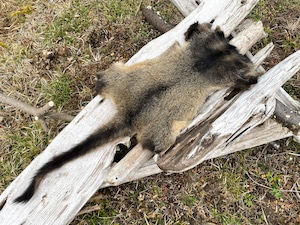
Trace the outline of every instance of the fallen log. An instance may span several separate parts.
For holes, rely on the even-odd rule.
[[[55,155],[67,150],[78,143],[99,127],[111,119],[115,112],[114,108],[109,99],[103,99],[99,96],[95,97],[76,117],[28,167],[14,180],[0,196],[0,224],[69,224],[82,207],[99,188],[116,185],[143,177],[162,172],[157,165],[172,171],[183,171],[195,166],[206,159],[218,157],[223,155],[283,138],[293,136],[297,138],[299,134],[292,131],[282,125],[273,118],[273,113],[276,107],[276,100],[298,112],[300,105],[282,90],[281,86],[300,68],[300,52],[298,51],[276,66],[261,77],[257,85],[249,90],[239,94],[228,100],[223,99],[231,93],[229,89],[220,90],[210,96],[191,125],[180,136],[172,149],[167,150],[162,156],[153,156],[151,152],[144,150],[138,145],[134,148],[118,163],[114,162],[117,142],[128,144],[128,138],[112,142],[66,165],[50,174],[42,181],[33,198],[27,204],[16,204],[12,201],[24,190],[37,169]],[[180,5],[182,13],[188,16],[173,29],[146,45],[132,58],[127,63],[131,64],[158,56],[176,41],[182,44],[184,40],[183,34],[189,25],[195,22],[209,22],[214,19],[214,27],[218,25],[224,30],[226,35],[230,35],[256,4],[258,0],[238,1],[214,1],[208,0],[196,3],[195,1],[173,1]],[[231,43],[237,45],[243,52],[247,52],[250,46],[246,46],[247,39],[242,35],[237,34]],[[272,43],[254,56],[253,61],[259,65],[265,58],[272,48]],[[257,42],[263,35],[261,22],[249,27],[255,27],[256,33],[252,38],[256,38]],[[190,7],[185,7],[186,3]],[[193,11],[193,7],[198,7]]]

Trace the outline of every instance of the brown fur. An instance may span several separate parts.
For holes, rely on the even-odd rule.
[[[257,79],[253,66],[249,59],[239,54],[235,48],[230,45],[218,27],[214,32],[209,24],[195,24],[191,25],[185,34],[186,44],[181,47],[177,42],[159,57],[130,66],[119,63],[115,63],[107,70],[99,74],[96,86],[97,92],[104,97],[112,99],[118,111],[113,120],[102,127],[84,141],[66,152],[55,157],[39,169],[29,186],[22,195],[15,200],[17,202],[28,201],[32,196],[39,181],[48,173],[92,150],[96,147],[122,136],[131,136],[137,133],[137,139],[143,147],[158,153],[168,148],[173,144],[181,129],[188,125],[195,116],[203,103],[209,92],[217,90],[224,87],[235,86],[242,89],[248,88],[251,84],[256,83]]]

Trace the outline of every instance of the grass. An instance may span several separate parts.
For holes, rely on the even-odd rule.
[[[24,17],[28,14],[31,14],[33,10],[32,7],[32,5],[27,5],[23,6],[19,9],[10,13],[9,16],[12,17],[23,17],[25,19]]]
[[[218,220],[220,224],[227,225],[241,225],[242,223],[240,219],[238,217],[240,216],[232,215],[228,214],[220,213],[215,209],[212,209],[211,214]]]
[[[295,0],[275,1],[271,3],[268,1],[260,0],[254,9],[251,13],[249,17],[254,20],[261,20],[265,25],[265,31],[269,36],[260,41],[260,44],[264,45],[270,42],[276,42],[280,41],[280,47],[287,53],[295,51],[299,48],[299,36],[297,27],[299,27],[300,19],[296,17],[294,18],[288,18],[289,17],[290,12],[299,12],[300,8],[300,4]],[[280,38],[277,38],[278,34],[274,35],[272,33],[274,32],[274,28],[278,28],[280,30],[279,34]],[[283,18],[279,16],[277,16],[281,14],[287,17],[287,18]],[[263,22],[268,21],[268,24]],[[276,36],[276,38],[272,37]]]
[[[165,19],[175,24],[179,22],[182,18],[173,6],[167,1],[106,0],[102,1],[71,0],[55,2],[43,1],[21,1],[7,0],[0,5],[0,88],[3,93],[34,106],[41,106],[50,100],[54,101],[59,110],[69,114],[77,114],[92,98],[95,75],[98,71],[105,69],[114,61],[126,61],[144,45],[160,34],[144,21],[139,9],[140,5],[152,4]],[[92,200],[85,207],[95,206],[98,210],[81,215],[75,218],[72,224],[193,224],[197,223],[232,224],[271,224],[300,224],[299,206],[297,196],[292,192],[282,192],[282,190],[291,190],[299,180],[296,179],[300,164],[299,157],[287,154],[290,152],[300,154],[299,144],[290,140],[280,141],[281,148],[276,150],[270,145],[254,148],[209,161],[194,169],[181,174],[166,175],[158,175],[116,187],[101,189],[96,196],[102,196],[101,200]],[[49,143],[65,125],[63,121],[47,121],[50,132],[46,134],[31,117],[9,106],[0,104],[0,191],[4,190],[8,185]],[[265,29],[269,36],[261,41],[254,49],[273,41],[275,45],[275,49],[264,66],[269,69],[290,54],[299,49],[299,23],[298,14],[300,7],[296,0],[269,1],[261,0],[249,18],[263,21]],[[296,77],[284,86],[294,98],[299,98],[300,80]],[[45,57],[44,52],[52,52],[54,57]]]
[[[115,209],[111,207],[109,200],[108,200],[102,199],[104,200],[98,201],[93,203],[94,207],[97,203],[97,206],[99,206],[97,211],[92,211],[94,212],[84,214],[81,216],[78,217],[85,222],[80,222],[77,224],[101,224],[105,225],[112,224],[114,219],[117,214],[117,212],[115,212]]]
[[[61,75],[53,79],[49,84],[45,84],[42,88],[42,90],[45,95],[49,101],[53,101],[56,106],[58,107],[62,107],[68,103],[71,98],[73,94],[71,87],[72,83],[72,82],[67,75],[61,74]]]
[[[103,7],[104,15],[107,21],[111,22],[120,23],[124,22],[124,20],[129,19],[132,17],[136,16],[136,14],[140,11],[140,7],[142,3],[142,1],[127,0],[127,1],[120,0],[116,0],[114,1],[106,1],[103,3]]]
[[[50,136],[45,135],[42,131],[37,122],[31,122],[30,124],[26,124],[17,132],[13,131],[9,132],[2,136],[10,147],[7,152],[2,152],[0,159],[0,169],[1,173],[0,178],[0,184],[1,189],[8,185],[14,178],[16,176],[24,169],[26,165],[30,163],[34,158],[37,155],[42,151],[44,147],[48,145],[49,143]]]
[[[194,206],[197,201],[198,200],[196,196],[188,195],[184,193],[183,195],[182,193],[181,200],[183,203],[184,204],[191,208],[192,207]]]
[[[51,45],[52,43],[56,43],[61,42],[64,44],[72,44],[74,41],[73,33],[77,34],[81,32],[87,28],[90,24],[91,19],[89,16],[89,11],[96,5],[94,4],[86,5],[82,3],[78,0],[74,0],[69,2],[68,7],[60,14],[45,28],[44,39],[47,45]]]

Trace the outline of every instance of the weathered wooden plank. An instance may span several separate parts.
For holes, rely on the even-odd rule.
[[[220,150],[214,154],[208,156],[207,159],[210,159],[230,154],[235,152],[254,147],[275,141],[281,139],[293,136],[293,132],[286,128],[281,126],[278,122],[272,119],[267,119],[261,126],[257,126],[252,129],[251,132],[247,132],[247,133],[239,137],[236,141],[232,142],[229,143],[224,149]]]
[[[263,25],[261,21],[259,21],[254,23],[253,23],[245,29],[239,33],[238,33],[236,37],[230,41],[230,43],[238,48],[240,53],[244,55],[257,41],[266,36],[266,34],[264,31]]]
[[[161,172],[152,159],[148,160],[139,170],[135,169],[140,165],[128,168],[129,173],[124,177],[120,176],[116,176],[117,172],[112,172],[115,143],[110,143],[96,151],[66,165],[60,169],[48,175],[42,182],[34,197],[26,204],[15,204],[11,201],[29,184],[29,179],[37,168],[49,160],[52,156],[70,148],[111,118],[114,111],[113,107],[109,100],[104,100],[100,105],[101,99],[99,96],[90,102],[88,106],[57,136],[44,152],[33,161],[22,173],[0,196],[0,224],[68,224],[93,193],[100,187],[104,187],[112,184],[116,185],[120,184],[119,177],[122,182],[125,182],[153,174]],[[202,0],[198,8],[191,13],[188,17],[172,30],[153,41],[139,51],[128,63],[133,63],[158,56],[176,41],[183,44],[183,34],[189,25],[195,21],[204,22],[208,22],[215,18],[214,26],[219,25],[223,28],[228,35],[252,9],[258,0],[250,0],[241,2],[236,0],[230,1],[218,0],[220,1]],[[216,157],[233,151],[227,149],[234,148],[234,142],[229,142],[226,149],[217,150],[210,154],[206,155],[205,158]],[[250,143],[246,143],[247,139],[253,133],[249,132],[239,137],[240,148],[245,147]],[[221,90],[210,97],[217,96],[220,98],[226,94],[226,90]],[[223,105],[220,99],[218,103],[224,110],[230,106],[231,102]],[[149,155],[147,152],[141,152],[140,157],[146,160]],[[284,135],[278,133],[278,137],[291,135],[288,131],[284,131]],[[271,123],[267,127],[274,127],[279,124]],[[138,149],[136,147],[131,154],[135,154]],[[121,162],[126,164],[126,156],[125,161]],[[116,183],[116,177],[119,179]],[[254,127],[253,131],[258,128]]]
[[[187,16],[199,5],[200,1],[194,0],[184,0],[186,1],[178,0],[170,0],[179,10],[182,14],[183,15],[186,17]]]

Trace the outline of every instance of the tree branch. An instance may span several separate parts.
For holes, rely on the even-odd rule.
[[[274,116],[275,120],[282,124],[284,126],[288,128],[295,133],[296,133],[299,131],[300,127],[300,117],[299,112],[291,109],[279,101],[277,99],[276,103],[276,107],[275,109]]]
[[[73,121],[71,120],[75,117],[62,113],[57,113],[49,112],[54,106],[54,102],[52,101],[49,102],[42,107],[38,108],[37,108],[25,103],[0,93],[0,102],[10,105],[29,114],[34,116],[35,120],[38,120],[41,124],[43,128],[43,129],[47,131],[48,129],[44,120],[46,116],[49,117],[60,120],[69,121]]]
[[[164,33],[170,30],[175,26],[171,24],[164,21],[152,8],[153,7],[148,6],[143,8],[142,9],[142,13],[144,16],[147,22],[156,28],[159,32]]]

